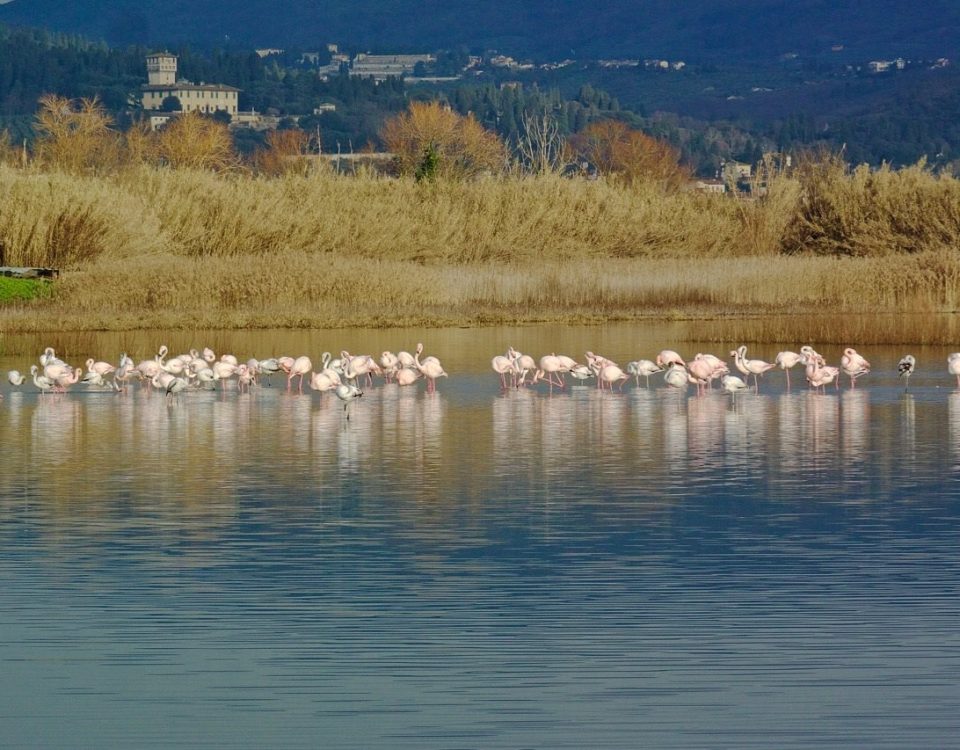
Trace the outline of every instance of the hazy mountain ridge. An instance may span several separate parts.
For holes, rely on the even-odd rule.
[[[315,48],[328,41],[379,51],[448,48],[459,44],[537,58],[628,56],[658,56],[698,60],[765,59],[789,52],[863,59],[877,57],[945,57],[960,53],[960,5],[944,0],[916,3],[897,0],[856,1],[712,0],[600,0],[492,0],[482,5],[470,0],[333,0],[320,4],[313,0],[290,0],[280,13],[272,0],[15,0],[0,7],[0,21],[82,33],[114,44],[187,42],[207,46],[221,44]]]

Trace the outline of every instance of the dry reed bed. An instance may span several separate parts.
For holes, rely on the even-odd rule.
[[[481,324],[561,320],[587,322],[629,319],[767,315],[806,315],[813,319],[839,320],[835,313],[906,309],[933,312],[949,308],[960,279],[960,259],[944,264],[943,255],[869,259],[794,257],[684,260],[644,259],[592,259],[541,262],[533,265],[493,263],[460,265],[308,254],[288,251],[268,256],[204,257],[153,255],[120,262],[102,261],[63,277],[54,300],[8,307],[0,320],[0,328],[8,330],[127,330],[141,328],[226,328],[319,327]]]
[[[59,174],[38,174],[0,167],[0,192],[12,198],[0,212],[0,231],[11,262],[38,264],[54,259],[68,267],[102,255],[117,258],[163,252],[191,256],[228,256],[296,251],[424,261],[447,260],[462,262],[547,258],[715,255],[746,244],[752,238],[744,229],[743,206],[696,193],[665,194],[653,185],[626,190],[606,183],[569,180],[554,177],[419,184],[413,181],[326,175],[273,178],[142,168],[107,177],[81,177]]]

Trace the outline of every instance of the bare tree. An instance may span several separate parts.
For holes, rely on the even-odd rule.
[[[523,133],[520,137],[517,146],[521,165],[525,171],[537,175],[554,174],[562,171],[571,162],[566,140],[561,133],[557,122],[549,113],[545,112],[538,116],[525,114],[522,120]]]

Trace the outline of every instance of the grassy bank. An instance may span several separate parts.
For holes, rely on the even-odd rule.
[[[779,180],[763,200],[749,201],[685,192],[665,192],[653,184],[629,187],[549,176],[434,183],[322,174],[273,178],[142,167],[96,178],[0,167],[0,235],[7,265],[59,266],[64,272],[47,298],[4,302],[0,308],[0,330],[379,326],[465,324],[559,320],[592,322],[649,317],[704,317],[780,313],[843,322],[845,312],[940,312],[960,309],[960,182],[931,175],[922,169],[852,174],[830,165],[799,179]]]

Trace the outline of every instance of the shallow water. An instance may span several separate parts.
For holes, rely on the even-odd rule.
[[[902,350],[862,350],[875,366],[856,391],[785,391],[779,371],[764,377],[759,394],[682,396],[654,381],[652,389],[501,392],[488,360],[510,344],[535,353],[592,349],[624,362],[681,340],[680,329],[609,326],[439,331],[419,334],[451,374],[435,394],[378,385],[352,406],[349,422],[335,398],[285,394],[280,382],[251,393],[187,393],[171,399],[141,391],[44,396],[2,385],[0,408],[0,746],[458,748],[821,747],[960,747],[960,690],[960,394],[945,371],[945,350],[921,348],[909,394],[892,374]],[[166,335],[172,349],[209,343],[245,356],[414,347],[415,331]],[[56,341],[78,363],[88,354],[113,358],[121,347],[143,358],[161,341],[155,333]],[[28,356],[4,356],[0,369],[26,369]],[[730,347],[683,344],[683,354]]]

